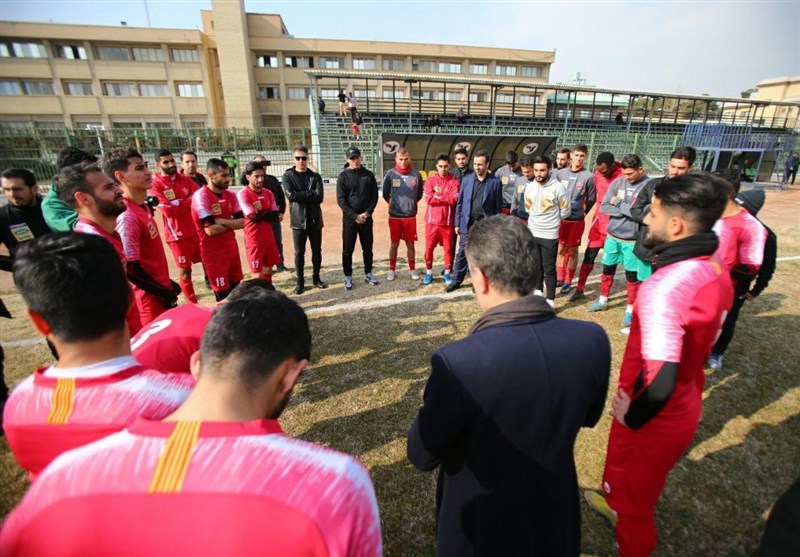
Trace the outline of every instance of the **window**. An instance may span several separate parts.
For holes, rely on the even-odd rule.
[[[303,56],[285,56],[285,67],[302,68],[313,68],[313,57]]]
[[[412,60],[412,71],[431,72],[436,72],[436,64],[434,61],[426,60]]]
[[[171,49],[171,54],[173,62],[195,63],[199,62],[199,57],[197,49]]]
[[[353,58],[353,70],[375,70],[376,66],[375,59],[369,58]]]
[[[516,76],[517,70],[517,66],[507,66],[498,64],[496,67],[496,75],[501,76]]]
[[[463,98],[461,92],[449,91],[447,91],[444,95],[444,99],[448,101],[459,101]]]
[[[610,111],[606,110],[604,110],[600,112],[600,119],[610,119]]]
[[[404,60],[400,59],[383,59],[383,69],[391,71],[404,71]]]
[[[160,62],[164,61],[163,51],[159,48],[145,48],[136,47],[132,48],[134,61]]]
[[[506,103],[510,104],[514,102],[514,98],[513,94],[502,93],[498,93],[496,96],[496,102],[499,103]]]
[[[477,93],[472,91],[469,95],[469,102],[487,102],[488,98],[488,93],[482,92]]]
[[[28,121],[21,121],[5,120],[0,122],[0,130],[4,131],[19,132],[28,132],[32,131],[32,123]]]
[[[582,118],[586,119],[590,119],[592,114],[591,110],[587,109],[581,109],[579,112],[579,117]]]
[[[565,118],[569,116],[570,115],[570,111],[566,109],[558,109],[556,114],[557,118]]]
[[[412,99],[435,100],[438,92],[431,90],[423,90],[421,91],[417,89],[413,89],[411,94]]]
[[[167,84],[159,83],[140,83],[139,86],[139,91],[141,96],[148,97],[164,97],[169,96],[169,92]]]
[[[138,96],[136,84],[132,83],[126,83],[108,82],[104,84],[105,94],[108,96],[121,96],[125,97],[132,96]]]
[[[183,97],[204,97],[204,92],[202,83],[177,83],[178,96]]]
[[[536,101],[536,96],[532,95],[526,95],[524,94],[519,96],[519,103],[522,104],[528,104],[532,105],[536,104],[537,100]]]
[[[279,87],[275,86],[259,86],[258,91],[258,98],[262,100],[273,99],[280,99],[280,91]]]
[[[22,95],[23,93],[22,86],[18,81],[14,80],[0,80],[0,95]]]
[[[366,90],[362,89],[355,89],[354,92],[355,97],[359,99],[368,98],[376,98],[376,91],[373,89]]]
[[[342,69],[345,67],[344,58],[338,57],[320,57],[320,66],[325,69]]]
[[[324,99],[338,99],[339,89],[327,89],[323,88],[320,92],[321,97]]]
[[[56,53],[59,58],[74,60],[86,60],[87,56],[86,51],[83,46],[77,45],[57,45],[56,49]]]
[[[258,67],[273,68],[278,68],[278,60],[277,56],[271,55],[261,55],[257,57],[257,63]]]
[[[469,69],[469,73],[471,74],[484,75],[488,74],[488,64],[470,64]]]
[[[39,43],[13,42],[7,43],[0,43],[0,57],[6,58],[10,57],[25,58],[46,58],[47,56],[46,51],[43,45]]]
[[[91,82],[73,82],[65,81],[63,83],[64,89],[67,95],[78,96],[90,96],[94,95],[92,84]]]
[[[34,126],[38,131],[43,132],[59,132],[63,131],[66,126],[63,121],[41,121],[39,122],[35,122]]]
[[[82,129],[93,130],[104,130],[105,128],[101,122],[99,121],[83,120],[79,118],[74,118],[73,123],[74,127]]]
[[[127,48],[123,47],[116,47],[102,46],[96,48],[96,54],[98,59],[105,60],[130,60],[130,56]]]
[[[147,128],[151,129],[155,128],[160,129],[173,129],[173,123],[168,121],[146,121],[144,125]]]
[[[526,66],[522,66],[521,71],[521,77],[542,77],[542,67]]]
[[[384,89],[381,96],[385,99],[404,99],[404,90],[390,90]]]
[[[204,120],[184,120],[182,124],[185,129],[199,130],[204,129],[208,126]]]
[[[439,62],[438,69],[439,73],[461,73],[461,64],[453,62]]]
[[[22,83],[25,94],[30,95],[56,95],[54,84],[49,81],[23,81]]]
[[[287,87],[287,95],[288,99],[298,100],[302,99],[306,99],[310,94],[309,88],[299,87]]]
[[[140,129],[143,127],[142,122],[138,121],[112,121],[112,129],[127,129],[136,128]]]

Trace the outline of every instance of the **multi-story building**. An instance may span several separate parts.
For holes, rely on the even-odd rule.
[[[747,91],[748,101],[742,100],[742,103],[728,102],[723,105],[722,110],[728,120],[735,118],[740,122],[751,120],[757,122],[769,122],[789,128],[795,128],[800,127],[800,75],[764,79],[757,84],[755,90]],[[794,102],[794,106],[785,104]],[[774,101],[784,103],[778,105]]]
[[[484,101],[489,89],[458,87],[415,89],[410,82],[415,75],[517,80],[532,84],[546,84],[555,52],[443,45],[296,38],[289,34],[280,15],[244,13],[244,1],[212,0],[212,10],[202,10],[203,31],[195,30],[0,22],[0,126],[5,128],[104,127],[308,127],[311,96],[320,95],[334,110],[340,88],[360,98],[404,100],[422,96],[433,101],[446,96],[448,102]],[[363,79],[320,82],[313,93],[307,68],[342,69],[409,76],[409,83],[386,85],[383,81],[367,88]]]

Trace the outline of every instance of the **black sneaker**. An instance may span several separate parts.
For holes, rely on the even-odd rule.
[[[305,290],[304,286],[298,284],[295,288],[293,292],[298,295],[302,294]]]
[[[276,272],[285,272],[289,270],[284,264],[280,264],[276,266]]]
[[[452,292],[460,288],[462,283],[458,282],[453,282],[445,288],[445,292],[448,293]]]
[[[584,297],[584,292],[581,290],[576,290],[578,289],[574,290],[569,298],[568,302],[574,302],[579,300]]]
[[[321,289],[325,289],[328,288],[328,284],[321,280],[322,279],[318,277],[313,280],[313,282],[314,286]]]

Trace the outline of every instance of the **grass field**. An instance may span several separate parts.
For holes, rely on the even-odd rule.
[[[400,280],[371,289],[359,282],[350,294],[341,289],[339,266],[329,265],[323,276],[333,287],[304,294],[300,300],[309,313],[314,341],[312,362],[281,421],[289,434],[355,455],[365,463],[373,476],[382,518],[385,552],[389,556],[433,556],[435,474],[418,473],[405,458],[405,436],[418,408],[428,374],[431,351],[464,335],[480,311],[468,288],[445,296],[441,280],[425,288],[400,273]],[[724,371],[708,375],[703,422],[689,451],[672,472],[656,513],[660,539],[655,556],[749,555],[758,543],[769,507],[800,473],[800,280],[800,260],[778,262],[777,273],[767,291],[743,308],[735,339],[725,359]],[[16,319],[0,323],[6,354],[6,378],[12,386],[37,366],[49,362],[49,353],[42,342],[18,343],[37,336],[23,317],[24,307],[18,294],[6,288],[1,295]],[[613,346],[612,389],[627,338],[618,331],[625,303],[624,280],[616,280],[609,312],[588,315],[584,307],[556,298],[558,312],[561,317],[596,320],[606,328]],[[595,429],[581,431],[575,450],[580,486],[591,488],[599,486],[611,418],[606,414]],[[27,483],[4,442],[0,439],[0,515],[5,515],[22,495]],[[613,555],[613,529],[583,504],[583,554]],[[779,256],[800,256],[800,225],[774,226],[779,238]],[[275,284],[288,293],[292,286],[289,276],[281,274]],[[385,279],[386,261],[379,261],[375,272]],[[597,291],[596,279],[587,292],[587,304]],[[201,301],[211,304],[212,296],[206,292]]]

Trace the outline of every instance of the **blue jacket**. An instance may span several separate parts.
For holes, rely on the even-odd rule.
[[[467,230],[472,207],[472,197],[474,185],[477,175],[473,172],[463,177],[456,206],[455,219],[455,227],[462,229],[462,234]],[[487,174],[482,203],[484,212],[487,217],[501,213],[502,207],[502,186],[500,180],[493,175]]]

